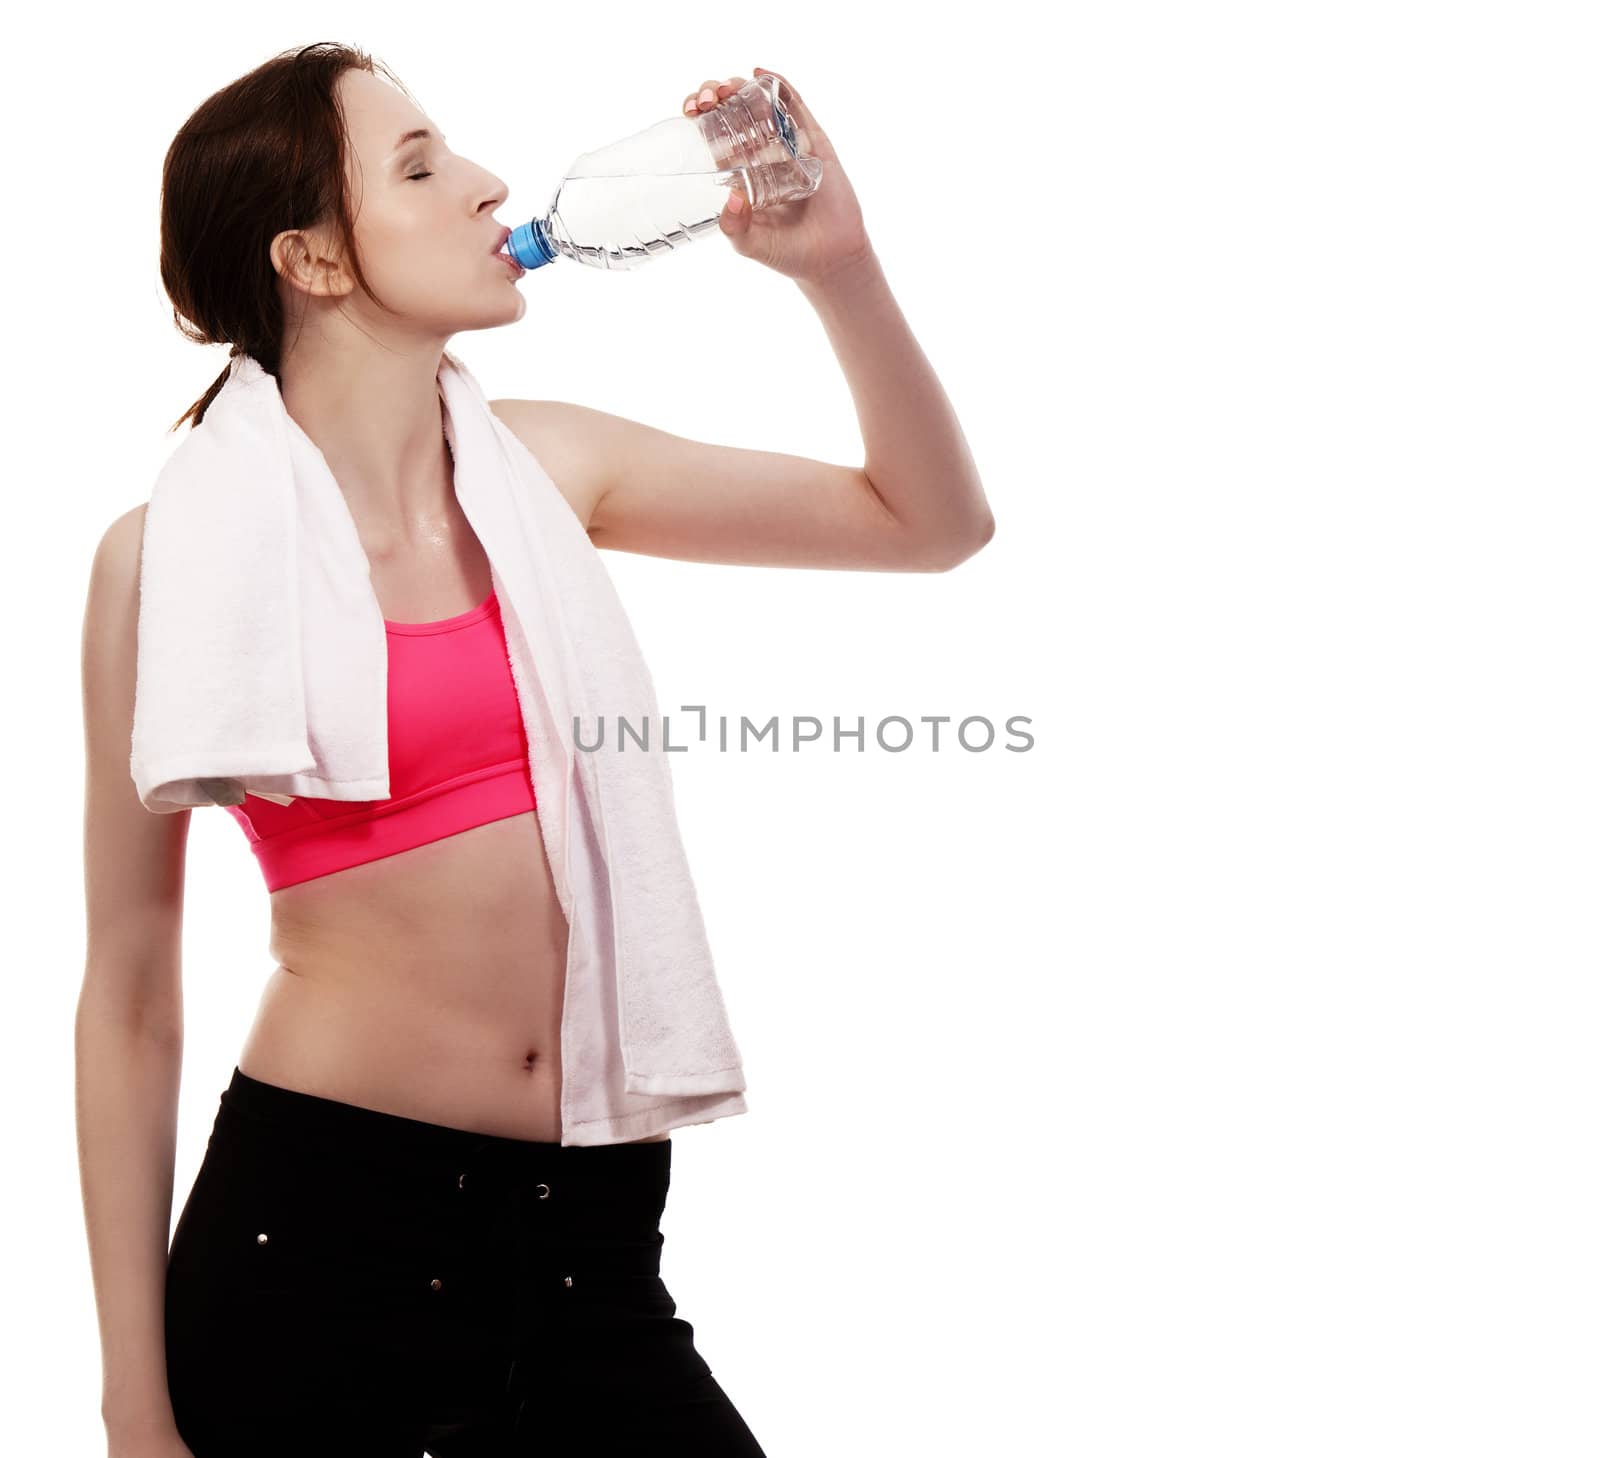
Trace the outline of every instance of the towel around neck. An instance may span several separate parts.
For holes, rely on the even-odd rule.
[[[494,413],[474,376],[447,350],[437,372],[458,502],[489,559],[528,742],[539,826],[563,910],[573,931],[566,975],[593,1000],[589,1019],[563,1018],[563,1058],[574,1088],[563,1096],[563,1143],[640,1137],[655,1118],[691,1123],[743,1110],[741,1055],[729,1029],[675,812],[665,733],[650,673],[604,562],[560,491],[525,445]],[[156,814],[262,796],[372,801],[389,797],[386,629],[352,513],[320,450],[286,411],[277,380],[248,355],[237,355],[222,390],[159,472],[147,509],[141,562],[136,685],[130,767],[140,801]],[[645,740],[644,748],[610,728],[623,719]],[[611,1031],[608,1045],[592,1044],[596,1023]]]

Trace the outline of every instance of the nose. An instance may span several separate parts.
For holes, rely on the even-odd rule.
[[[505,201],[509,192],[508,187],[499,179],[492,174],[488,174],[491,190],[486,197],[483,206],[492,211],[501,206]]]

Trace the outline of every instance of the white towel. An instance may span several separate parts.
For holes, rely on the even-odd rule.
[[[570,933],[562,1035],[562,1143],[606,1143],[745,1111],[744,1080],[681,839],[654,685],[606,566],[565,499],[519,438],[495,415],[475,378],[447,351],[437,374],[458,502],[489,559],[527,738],[541,834]],[[241,800],[244,792],[283,801],[298,795],[353,801],[389,798],[386,628],[353,518],[321,451],[286,411],[277,380],[248,355],[239,355],[206,413],[161,469],[147,508],[141,561],[136,687],[130,767],[141,802],[157,814]],[[649,750],[618,746],[617,717],[648,731]],[[574,734],[593,744],[600,719],[607,725],[604,748],[579,752]]]

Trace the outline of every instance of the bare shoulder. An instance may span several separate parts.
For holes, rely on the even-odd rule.
[[[178,1018],[178,995],[167,979],[176,979],[176,946],[189,811],[155,816],[140,803],[128,765],[139,654],[139,575],[148,502],[121,513],[101,534],[88,577],[82,629],[83,747],[86,756],[83,837],[90,944],[97,977],[127,984],[106,989],[118,1004],[159,1008],[164,1022]],[[141,968],[154,968],[161,989],[144,984]]]
[[[143,538],[148,501],[120,514],[105,528],[95,550],[89,576],[83,623],[83,649],[92,661],[104,657],[121,666],[118,676],[130,671],[136,640]]]
[[[587,530],[597,501],[607,487],[609,423],[615,418],[603,412],[570,402],[552,400],[498,399],[488,402],[496,415],[524,444],[557,487]]]
[[[99,597],[102,602],[108,597],[123,599],[124,605],[129,588],[137,594],[144,526],[149,502],[143,502],[121,514],[105,528],[96,549],[91,572],[91,595]]]
[[[92,709],[91,738],[100,733],[108,744],[118,740],[125,722],[130,729],[136,651],[142,545],[147,503],[142,503],[117,517],[105,528],[95,550],[89,574],[82,626],[81,647],[87,708]]]
[[[185,841],[191,812],[153,814],[142,805],[129,769],[135,695],[142,545],[147,502],[118,515],[103,531],[90,568],[82,625],[81,658],[85,768],[84,841],[89,959],[86,989],[117,1015],[135,1015],[170,1032],[181,1024],[181,999],[177,989]]]

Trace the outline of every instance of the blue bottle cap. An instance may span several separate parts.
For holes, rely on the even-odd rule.
[[[557,251],[547,238],[541,220],[535,219],[514,229],[507,242],[506,249],[524,269],[532,270],[557,258]]]

